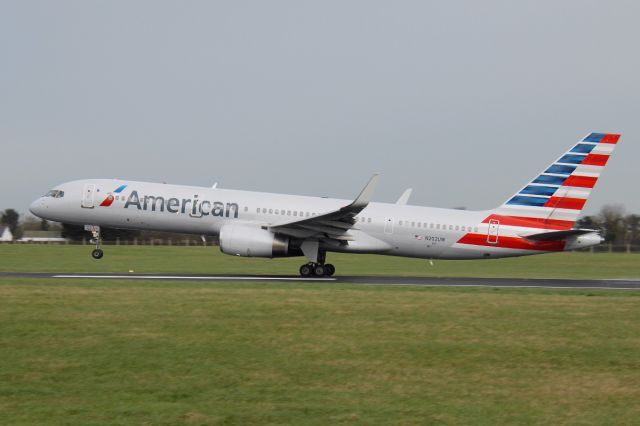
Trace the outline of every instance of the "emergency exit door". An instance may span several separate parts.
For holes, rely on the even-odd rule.
[[[392,234],[393,232],[393,227],[394,223],[393,222],[393,218],[387,218],[385,219],[384,232],[387,234]]]
[[[499,220],[494,219],[490,219],[489,222],[488,232],[487,239],[487,243],[492,244],[497,244],[499,239]]]
[[[92,208],[94,207],[95,185],[96,184],[85,184],[82,197],[81,206],[84,208]]]

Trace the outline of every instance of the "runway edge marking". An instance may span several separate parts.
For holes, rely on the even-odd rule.
[[[133,279],[166,280],[196,280],[223,281],[227,280],[244,281],[336,281],[336,278],[304,278],[282,277],[261,277],[239,276],[231,276],[227,277],[223,276],[180,276],[144,275],[69,275],[59,274],[57,275],[52,275],[52,278],[72,278],[103,279]]]

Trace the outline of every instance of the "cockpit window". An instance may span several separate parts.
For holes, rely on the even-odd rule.
[[[45,197],[60,198],[64,197],[64,191],[60,190],[51,190],[45,194]]]

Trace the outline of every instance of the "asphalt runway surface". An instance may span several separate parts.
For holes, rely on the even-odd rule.
[[[319,282],[351,284],[384,285],[424,286],[439,287],[479,287],[502,288],[540,288],[563,289],[597,289],[620,290],[640,290],[640,280],[615,279],[611,280],[540,279],[506,278],[485,278],[425,277],[358,276],[344,276],[309,278],[303,278],[296,276],[244,275],[206,275],[172,274],[137,274],[133,273],[125,274],[101,273],[53,273],[31,272],[0,272],[0,278],[21,278],[62,279],[71,280],[75,279],[148,280],[181,281],[239,281],[288,282]]]

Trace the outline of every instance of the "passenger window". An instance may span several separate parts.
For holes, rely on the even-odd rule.
[[[262,208],[262,213],[265,214],[266,214],[267,210],[266,208]]]
[[[459,225],[456,225],[455,228],[456,231],[460,230],[459,229]]]
[[[436,229],[440,229],[440,224],[436,224]]]
[[[403,225],[403,221],[401,219],[399,222],[400,227],[401,226]]]
[[[453,230],[453,225],[449,225],[449,230]]]
[[[294,211],[293,213],[294,214],[292,215],[297,217],[297,211]]]
[[[244,208],[244,212],[248,212],[248,208],[246,205]]]
[[[289,210],[287,210],[287,215],[291,216],[289,215],[291,215],[291,211]]]
[[[371,223],[372,221],[372,219],[370,218],[368,218],[368,222]]]
[[[273,209],[270,209],[268,210],[269,214],[273,214]]]
[[[256,211],[256,213],[260,213],[260,208],[257,208]]]
[[[474,232],[478,233],[476,232],[478,232],[478,227],[474,227]]]
[[[415,222],[411,222],[411,226],[414,227],[415,227]]]

